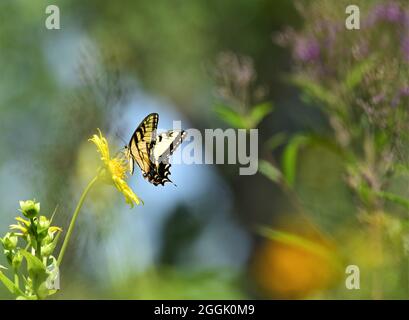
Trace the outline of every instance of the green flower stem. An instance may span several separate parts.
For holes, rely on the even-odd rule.
[[[57,265],[60,266],[61,263],[65,253],[67,246],[75,225],[75,223],[81,208],[86,197],[93,185],[97,182],[99,176],[95,176],[90,182],[85,189],[80,199],[74,212],[66,235],[57,261]]]
[[[19,288],[19,278],[17,272],[14,274],[14,283],[17,288]]]
[[[31,219],[30,217],[30,227],[32,228],[35,239],[37,244],[35,248],[35,256],[40,259],[41,257],[41,244],[38,240],[37,230],[36,230],[34,218],[33,216]]]
[[[41,242],[39,241],[37,241],[37,247],[35,251],[36,255],[36,258],[37,256],[40,260],[41,258]]]

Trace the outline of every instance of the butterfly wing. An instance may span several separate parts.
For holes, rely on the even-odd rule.
[[[128,153],[131,159],[129,159],[131,173],[133,174],[134,168],[134,161],[136,162],[145,175],[150,173],[154,166],[150,159],[151,151],[153,146],[156,139],[156,133],[159,117],[158,113],[151,113],[142,121],[133,134],[130,141],[128,145]]]
[[[152,176],[151,174],[148,180],[156,186],[160,184],[162,185],[166,182],[171,182],[168,176],[171,174],[170,171],[171,164],[169,164],[169,159],[170,157],[176,149],[182,142],[186,136],[186,132],[182,130],[171,130],[157,136],[152,151],[152,160],[155,166],[155,170]]]
[[[161,163],[159,162],[167,163],[169,162],[169,158],[173,153],[176,149],[182,142],[186,136],[186,132],[182,130],[169,130],[169,131],[159,134],[156,139],[152,151],[152,161],[156,163]]]

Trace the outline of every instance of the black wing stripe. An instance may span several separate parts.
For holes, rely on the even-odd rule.
[[[187,134],[186,131],[183,130],[178,133],[178,137],[170,144],[168,150],[167,150],[161,154],[158,160],[160,161],[158,162],[167,162],[167,160],[173,153],[177,148],[183,141],[185,138]],[[172,137],[174,133],[175,132],[171,131],[167,133]],[[160,136],[160,140],[158,141],[161,141],[162,137],[160,134],[158,137],[159,138]]]

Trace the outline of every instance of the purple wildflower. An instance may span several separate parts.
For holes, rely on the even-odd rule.
[[[318,59],[320,55],[320,47],[319,43],[315,39],[299,38],[296,41],[294,49],[294,54],[295,58],[303,62],[309,62],[314,61]]]
[[[363,26],[370,27],[379,22],[401,23],[404,24],[408,22],[408,17],[407,13],[403,11],[399,4],[391,0],[390,2],[378,4],[371,10],[366,21],[365,21]]]
[[[383,12],[381,9],[380,16],[385,20],[391,22],[399,22],[402,16],[402,14],[400,6],[396,3],[389,3],[383,8]]]
[[[395,107],[401,102],[401,98],[408,97],[409,97],[409,86],[405,86],[404,88],[403,86],[395,96],[392,101],[392,106]]]

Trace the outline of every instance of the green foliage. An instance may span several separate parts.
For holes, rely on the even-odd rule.
[[[273,107],[272,103],[265,101],[260,103],[265,97],[265,88],[256,84],[257,73],[254,68],[253,60],[249,57],[235,54],[230,52],[224,52],[219,55],[216,65],[215,78],[218,85],[217,90],[222,103],[217,104],[214,110],[222,120],[235,128],[240,128],[249,129],[256,128],[265,117],[273,111]]]
[[[297,74],[290,77],[289,78],[290,83],[302,88],[302,92],[310,97],[311,97],[325,105],[330,106],[336,105],[339,101],[338,97],[332,92],[323,86],[311,80],[308,76],[301,74]]]
[[[247,117],[247,121],[249,125],[249,128],[252,128],[257,127],[260,122],[269,114],[273,111],[273,107],[271,103],[267,102],[266,102],[253,106],[255,107],[252,107]]]
[[[49,276],[46,267],[40,259],[24,250],[25,249],[20,249],[21,254],[23,255],[26,260],[27,264],[27,271],[29,277],[25,284],[30,287],[35,296],[39,299],[43,299],[50,295],[51,291],[47,287],[47,280]]]
[[[3,246],[3,252],[8,262],[14,277],[14,282],[7,277],[1,270],[0,273],[0,280],[7,289],[19,299],[43,299],[57,291],[50,287],[50,278],[51,270],[58,270],[57,264],[55,259],[52,255],[56,245],[61,229],[57,227],[51,226],[51,221],[44,216],[40,215],[40,204],[31,200],[20,202],[20,211],[28,220],[21,217],[16,217],[17,223],[10,226],[12,232],[8,232],[0,241]],[[23,259],[25,259],[26,271],[21,270]],[[24,289],[20,289],[20,277],[24,282]]]
[[[305,18],[304,28],[283,33],[282,44],[292,49],[294,69],[288,79],[300,89],[303,100],[320,107],[327,119],[333,134],[331,139],[323,138],[313,141],[297,135],[290,139],[283,156],[283,174],[288,184],[293,186],[296,174],[297,156],[301,147],[317,142],[339,155],[339,163],[343,172],[343,181],[354,197],[354,216],[345,219],[338,230],[354,228],[366,236],[369,246],[376,249],[360,262],[368,265],[379,288],[372,287],[372,296],[376,298],[380,291],[388,292],[392,286],[388,284],[386,274],[393,270],[402,278],[408,278],[408,269],[403,264],[404,258],[402,248],[409,234],[406,225],[409,206],[406,190],[394,191],[391,187],[398,178],[402,180],[400,186],[406,189],[408,164],[407,159],[409,116],[407,105],[409,93],[408,82],[408,47],[400,40],[407,37],[407,32],[401,29],[401,19],[409,13],[407,1],[361,1],[361,21],[368,23],[364,31],[352,34],[346,29],[337,29],[344,21],[344,17],[339,16],[340,9],[346,2],[329,3],[323,0],[317,0],[303,6],[299,13]],[[392,11],[398,13],[392,18],[384,13]],[[351,232],[342,231],[349,235],[341,240],[347,242]],[[316,28],[323,22],[326,28]],[[316,165],[320,166],[321,159],[316,159]],[[275,239],[283,236],[274,234]],[[332,17],[329,21],[322,17]]]
[[[215,107],[215,111],[220,118],[225,122],[235,128],[239,128],[248,129],[256,128],[263,119],[269,114],[273,111],[273,107],[271,103],[266,102],[253,106],[247,113],[243,114],[237,111],[233,108],[225,105],[220,104]]]
[[[298,135],[293,137],[287,145],[284,152],[282,162],[283,174],[286,181],[289,186],[293,186],[295,181],[297,166],[297,158],[299,150],[310,140],[305,136],[301,135]]]
[[[203,271],[194,271],[189,268],[182,267],[178,268],[163,267],[160,269],[153,269],[131,278],[128,278],[123,282],[116,281],[113,287],[113,292],[109,295],[121,299],[125,298],[128,299],[244,299],[246,297],[240,288],[240,279],[243,275],[236,270],[226,269],[222,268]],[[131,283],[136,285],[129,285]]]
[[[276,149],[278,147],[284,144],[288,138],[286,134],[282,132],[279,132],[268,139],[265,143],[265,147],[268,151],[272,151]]]
[[[0,273],[0,280],[3,284],[10,292],[18,297],[19,296],[24,296],[24,294],[15,283],[14,283],[8,278],[4,274],[1,270]]]
[[[241,115],[237,112],[228,106],[222,105],[218,105],[215,107],[215,111],[222,120],[228,124],[235,128],[247,128],[247,126],[246,119]]]
[[[282,172],[270,163],[269,162],[264,160],[260,160],[259,164],[259,168],[258,170],[264,175],[272,181],[276,183],[279,183],[282,177]]]
[[[387,200],[403,207],[407,210],[409,211],[409,200],[403,197],[396,194],[389,192],[384,191],[380,192],[376,192],[375,195],[383,199]]]
[[[366,59],[359,63],[350,70],[347,70],[347,72],[346,77],[344,81],[346,89],[346,90],[350,91],[356,88],[363,81],[364,77],[369,71],[375,67],[376,67],[376,58],[377,57],[373,56]]]

